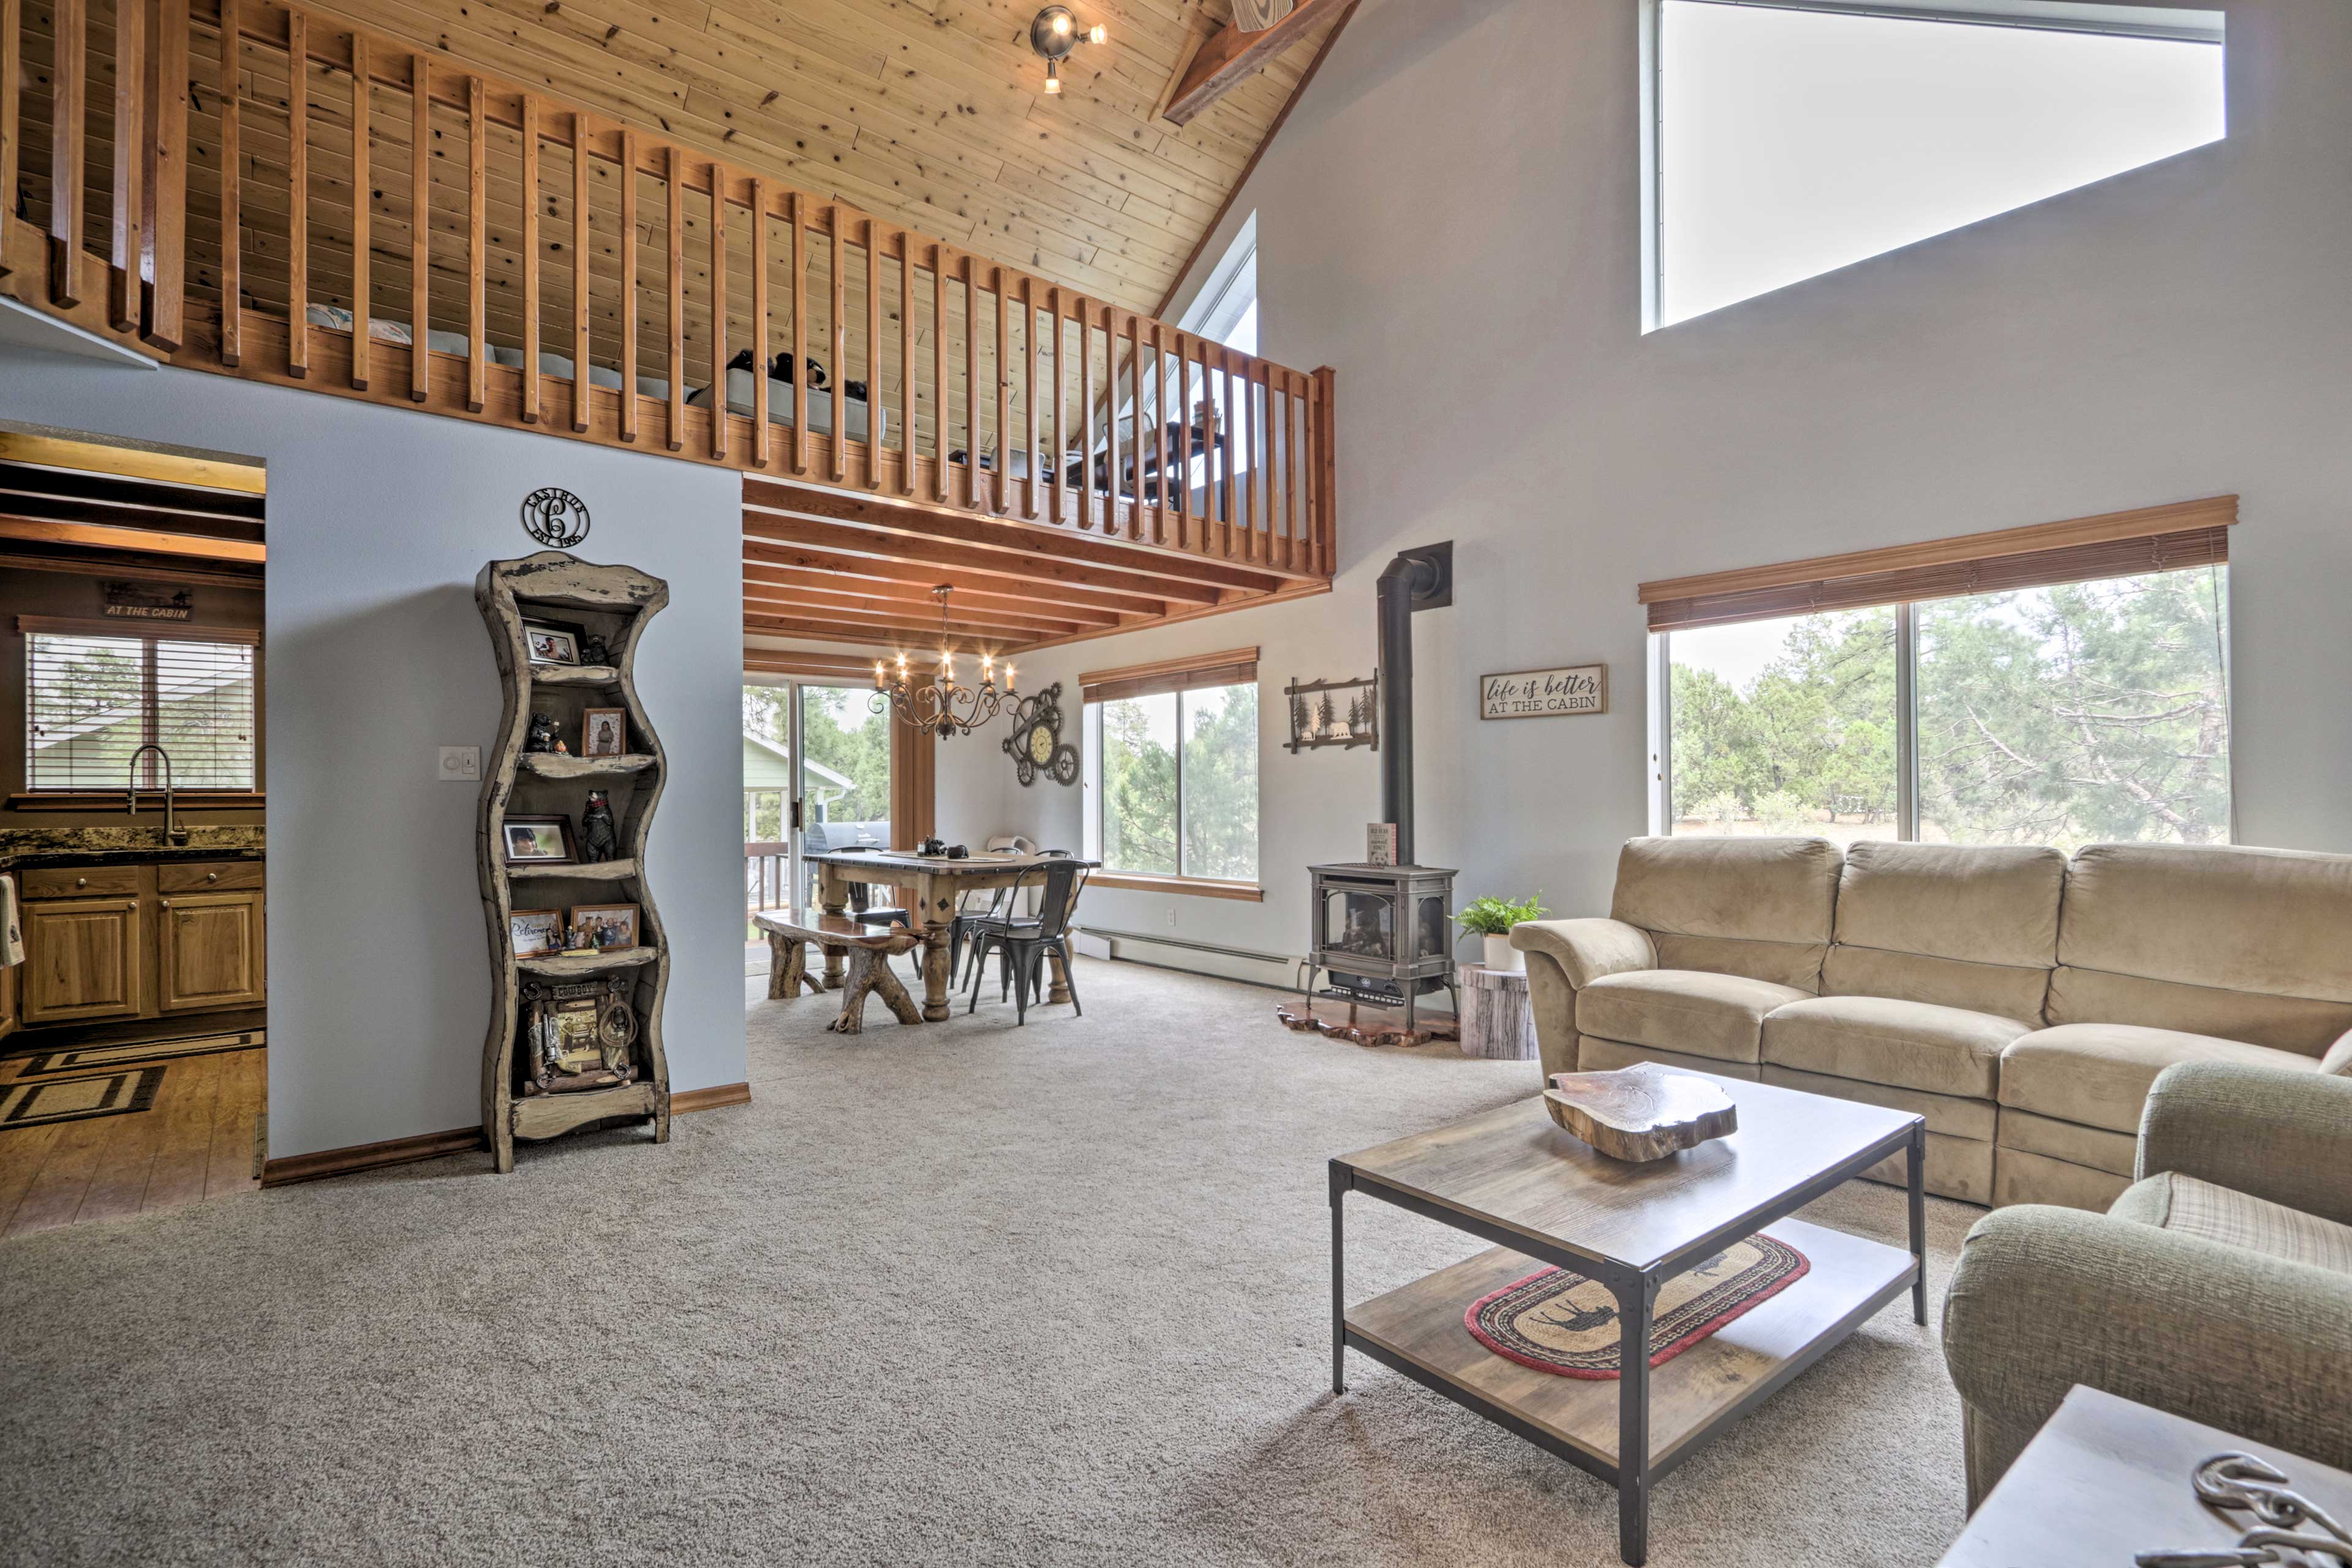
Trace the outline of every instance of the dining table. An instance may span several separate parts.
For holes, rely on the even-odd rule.
[[[1100,861],[1038,852],[974,850],[961,857],[902,850],[846,850],[814,852],[803,858],[819,869],[818,902],[828,916],[846,913],[852,884],[899,888],[907,892],[908,918],[921,942],[924,991],[920,1015],[926,1022],[944,1021],[950,1013],[950,934],[956,911],[966,893],[1012,888],[1045,866],[1069,860],[1087,869],[1098,868]],[[1067,972],[1059,952],[1049,953],[1050,976],[1049,1003],[1070,1002]],[[844,983],[846,963],[841,952],[830,950],[825,954],[824,985],[836,991]]]

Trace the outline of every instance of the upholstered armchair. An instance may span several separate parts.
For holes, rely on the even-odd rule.
[[[2352,1467],[2352,1079],[2236,1063],[2191,1061],[2164,1070],[2147,1100],[2138,1136],[2136,1181],[2104,1215],[2032,1204],[1992,1212],[1971,1230],[1948,1291],[1943,1330],[1948,1368],[1963,1400],[1969,1508],[1979,1503],[2074,1384],[2085,1384],[2338,1467]]]

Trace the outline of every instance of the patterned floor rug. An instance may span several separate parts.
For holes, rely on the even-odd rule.
[[[1496,1354],[1539,1371],[1582,1379],[1612,1380],[1622,1376],[1617,1298],[1606,1285],[1580,1274],[1547,1267],[1474,1302],[1464,1316],[1469,1332]],[[1654,1308],[1651,1365],[1663,1364],[1801,1278],[1811,1266],[1802,1253],[1760,1232],[1730,1247],[1664,1284]]]
[[[167,1069],[159,1064],[81,1078],[47,1078],[0,1086],[0,1131],[17,1130],[151,1110]]]
[[[44,1052],[26,1058],[16,1073],[16,1079],[84,1073],[104,1068],[187,1057],[265,1047],[266,1030],[206,1034],[166,1039],[100,1045]]]

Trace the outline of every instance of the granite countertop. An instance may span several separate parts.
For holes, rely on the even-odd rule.
[[[165,839],[160,813],[152,825],[87,827],[0,827],[0,869],[115,862],[161,862],[265,858],[266,829],[256,826],[190,826],[188,842],[173,846]]]

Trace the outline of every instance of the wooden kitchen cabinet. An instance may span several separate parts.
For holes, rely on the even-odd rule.
[[[157,926],[157,1006],[163,1013],[259,1004],[266,994],[262,893],[257,892],[196,893],[173,893],[160,900]]]
[[[24,1027],[94,1023],[262,1005],[266,1000],[266,917],[261,863],[226,861],[48,868],[22,877],[26,895],[20,907],[28,960],[18,969],[18,1012]]]
[[[26,901],[21,907],[27,957],[23,978],[23,1021],[28,1026],[136,1017],[143,1011],[142,901],[138,897]]]

